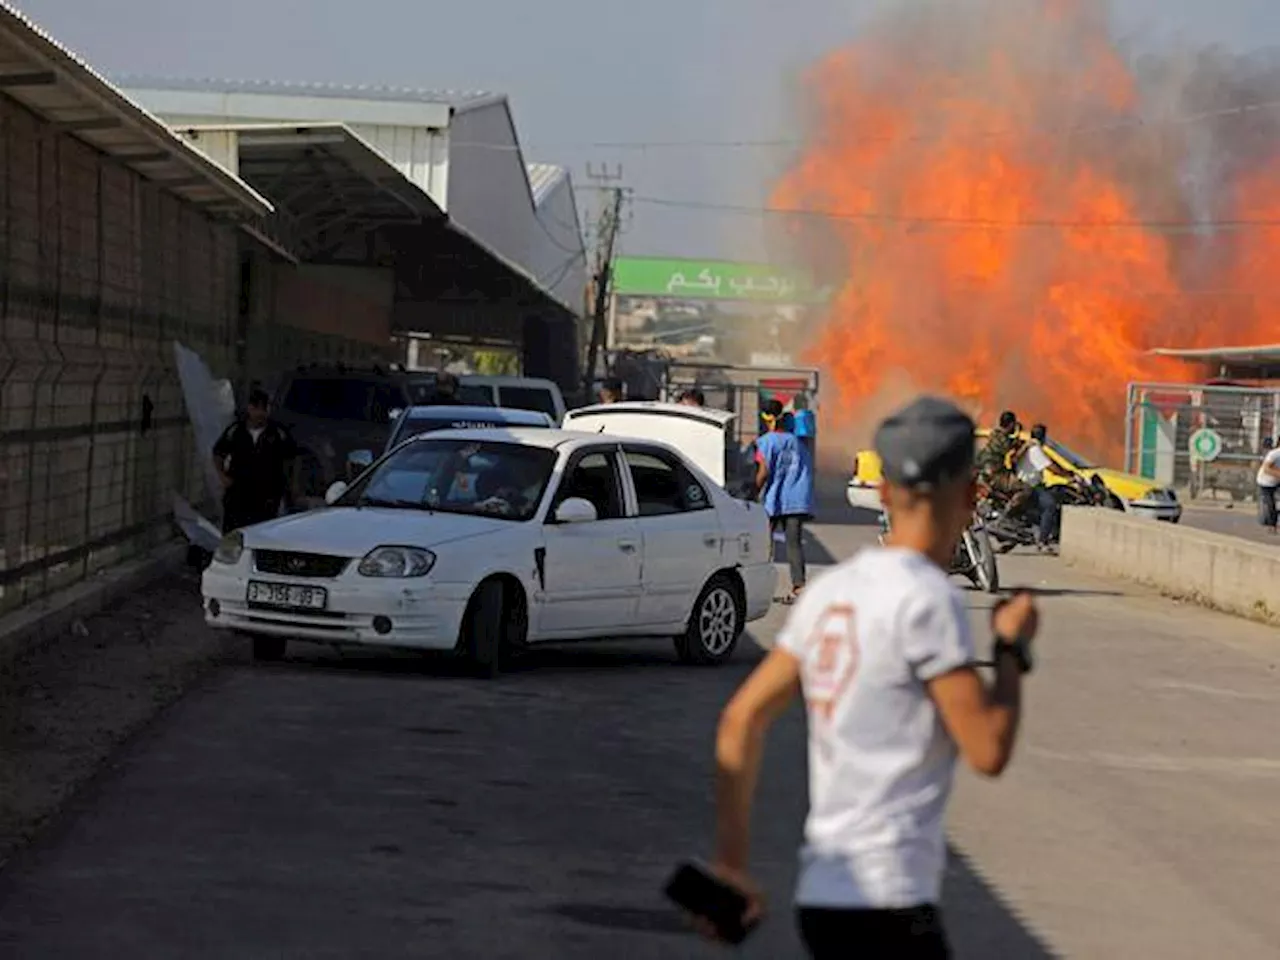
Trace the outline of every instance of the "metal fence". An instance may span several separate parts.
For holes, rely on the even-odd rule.
[[[202,482],[173,360],[172,341],[178,340],[198,351],[223,376],[232,358],[236,312],[236,238],[231,228],[219,225],[65,134],[56,133],[8,99],[0,97],[0,454],[0,611],[8,610],[154,546],[171,536],[171,496],[175,491],[200,500]]]
[[[687,389],[696,388],[703,392],[708,406],[737,413],[735,427],[739,444],[745,446],[755,440],[764,428],[759,418],[762,396],[786,397],[785,408],[795,394],[804,392],[812,409],[817,407],[818,377],[816,371],[790,370],[777,371],[765,368],[729,367],[707,364],[672,363],[666,368],[658,399],[674,401]]]
[[[1280,390],[1191,384],[1133,383],[1128,388],[1126,411],[1126,470],[1166,485],[1184,489],[1193,497],[1248,499],[1255,495],[1255,476],[1262,456],[1280,433]],[[1193,437],[1205,430],[1203,456],[1192,452]]]

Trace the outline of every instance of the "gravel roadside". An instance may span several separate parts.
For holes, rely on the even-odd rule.
[[[184,570],[129,596],[95,616],[77,624],[62,638],[17,660],[0,664],[0,867],[47,823],[76,792],[108,763],[116,749],[179,697],[210,668],[235,658],[236,645],[205,628],[199,605],[198,576]]]

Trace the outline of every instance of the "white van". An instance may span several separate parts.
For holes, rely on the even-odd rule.
[[[561,391],[555,383],[547,379],[510,376],[465,375],[459,378],[458,398],[460,403],[535,411],[548,414],[558,426],[566,414],[566,407]]]

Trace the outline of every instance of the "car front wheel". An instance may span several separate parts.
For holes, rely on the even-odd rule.
[[[721,573],[712,577],[704,587],[694,605],[685,633],[676,638],[675,644],[678,655],[683,662],[700,665],[719,664],[729,659],[735,649],[744,626],[743,604],[740,591],[728,575]]]
[[[458,645],[476,676],[490,679],[498,676],[502,671],[505,660],[523,648],[527,634],[527,613],[520,590],[495,578],[482,582],[473,595],[463,619]]]

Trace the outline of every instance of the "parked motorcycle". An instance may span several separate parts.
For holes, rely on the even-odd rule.
[[[974,522],[964,532],[957,545],[948,574],[965,576],[979,589],[992,595],[999,591],[999,577],[996,556],[991,539],[980,516],[975,513]],[[882,546],[890,529],[888,513],[882,509],[880,516],[880,528],[879,541]]]

